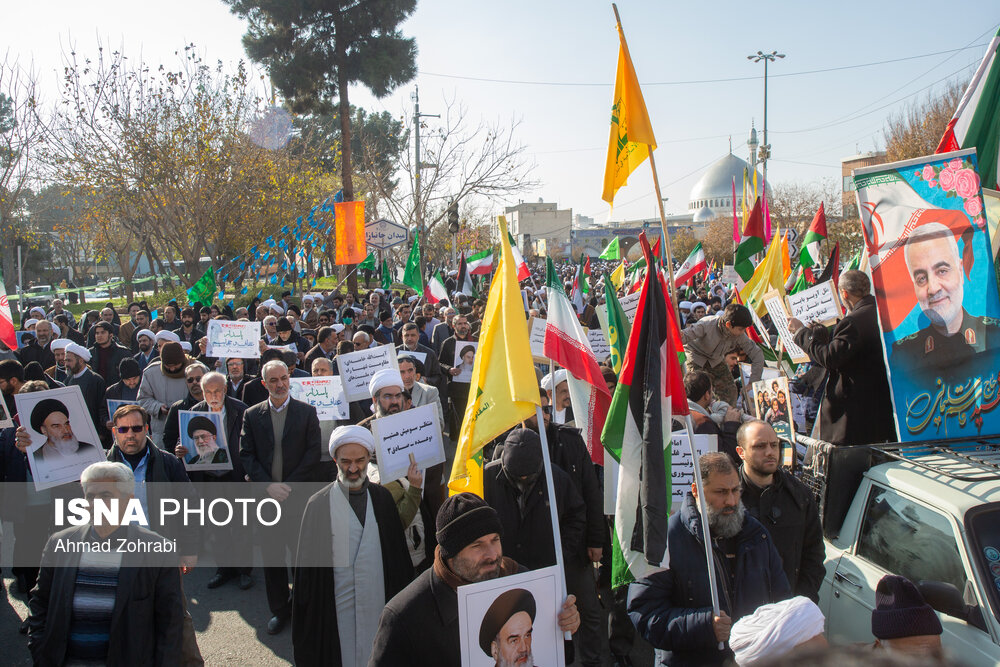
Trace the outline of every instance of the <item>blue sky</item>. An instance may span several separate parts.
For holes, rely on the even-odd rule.
[[[958,49],[988,42],[1000,21],[1000,4],[986,0],[948,2],[659,2],[622,0],[618,6],[659,145],[655,158],[669,213],[686,209],[688,192],[706,166],[728,152],[731,135],[735,154],[746,157],[746,141],[752,118],[760,131],[763,113],[763,66],[746,61],[747,54],[775,49],[788,55],[770,68],[768,123],[773,156],[768,175],[772,184],[840,178],[840,158],[881,147],[886,116],[942,87],[946,80],[969,76],[983,56],[983,47]],[[503,2],[424,0],[402,30],[417,39],[421,109],[426,113],[437,113],[446,97],[462,101],[474,119],[521,119],[518,137],[528,146],[541,187],[520,197],[527,200],[542,198],[604,222],[609,210],[600,198],[618,42],[610,3],[585,1]],[[61,50],[72,42],[80,54],[93,53],[100,38],[150,62],[174,63],[173,52],[193,41],[209,60],[235,61],[244,56],[240,40],[245,27],[220,1],[176,0],[166,3],[113,0],[47,0],[4,7],[0,38],[11,56],[35,63],[50,101],[56,97]],[[615,219],[653,216],[656,208],[648,166],[644,165],[616,199]],[[361,88],[350,91],[353,103],[399,116],[408,109],[413,83],[378,101]],[[846,70],[797,75],[802,72],[849,66]],[[909,60],[865,67],[853,66],[903,58]]]

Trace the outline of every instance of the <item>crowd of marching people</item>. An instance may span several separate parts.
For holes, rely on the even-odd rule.
[[[14,395],[78,385],[108,460],[89,466],[80,479],[84,496],[154,501],[158,481],[185,488],[208,474],[213,482],[256,483],[302,523],[298,534],[233,543],[233,548],[266,550],[266,567],[217,567],[208,588],[231,587],[234,595],[265,595],[271,616],[264,630],[271,635],[291,630],[296,665],[460,665],[457,587],[556,564],[556,549],[562,553],[568,595],[557,607],[557,626],[574,637],[566,646],[569,665],[683,665],[764,664],[794,651],[806,656],[828,653],[818,595],[824,572],[824,541],[815,497],[781,465],[783,444],[768,419],[746,404],[741,363],[756,382],[767,363],[760,344],[751,313],[714,272],[680,291],[678,309],[686,362],[683,384],[696,432],[717,436],[718,451],[701,456],[697,469],[704,499],[694,489],[674,508],[667,528],[671,567],[623,587],[611,588],[612,518],[605,512],[603,467],[594,463],[575,422],[565,372],[535,365],[543,415],[518,425],[484,449],[483,498],[465,492],[449,496],[447,485],[471,387],[462,365],[471,364],[483,325],[488,280],[468,295],[448,276],[449,299],[432,303],[409,290],[322,291],[253,301],[245,307],[131,303],[121,313],[111,304],[76,319],[57,298],[50,309],[32,308],[20,318],[25,335],[18,350],[0,349],[0,390],[15,425],[0,432],[0,477],[5,487],[1,516],[12,524],[16,551],[44,553],[37,567],[15,567],[12,592],[27,599],[30,611],[21,628],[35,664],[202,664],[181,576],[207,556],[181,537],[177,564],[143,567],[136,557],[52,554],[54,538],[68,531],[106,541],[120,530],[141,541],[153,535],[140,527],[77,526],[32,544],[26,527],[52,521],[47,508],[65,487],[35,493],[26,453],[31,441]],[[867,275],[847,270],[838,286],[848,314],[833,330],[791,322],[790,327],[810,359],[791,380],[804,398],[825,395],[815,434],[834,443],[878,443],[891,423],[888,393]],[[886,576],[872,618],[873,647],[841,655],[844,661],[862,661],[882,649],[939,660],[941,624],[910,581]],[[372,420],[426,405],[437,406],[447,460],[425,470],[412,466],[397,480],[379,476]],[[384,345],[394,346],[399,368],[379,371],[369,379],[370,399],[352,401],[347,420],[320,421],[315,408],[290,396],[290,378],[339,375],[338,356]],[[210,473],[186,471],[178,411],[222,412],[233,470]],[[215,319],[260,323],[259,359],[217,358],[207,354],[206,328]],[[582,326],[600,329],[601,281],[617,264],[595,261],[576,310]],[[526,317],[546,318],[549,300],[542,265],[521,283]],[[348,535],[330,567],[295,566],[297,552],[329,549],[334,535]],[[540,435],[546,436],[562,544],[554,544]],[[721,610],[712,611],[701,523],[709,524]],[[581,267],[566,263],[557,269],[568,294],[582,289],[573,283]],[[608,358],[599,367],[612,393],[619,378]],[[300,481],[328,485],[309,498],[294,492]],[[109,415],[107,398],[129,402]]]

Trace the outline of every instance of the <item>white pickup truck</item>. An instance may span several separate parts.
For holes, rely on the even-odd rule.
[[[898,574],[912,580],[939,615],[944,631],[942,639],[947,654],[968,666],[1000,665],[1000,438],[986,438],[972,442],[935,442],[912,446],[838,447],[799,437],[809,448],[800,478],[813,487],[819,497],[826,537],[826,571],[820,593],[820,605],[826,617],[828,639],[834,644],[873,643],[870,620],[878,581],[886,574]]]

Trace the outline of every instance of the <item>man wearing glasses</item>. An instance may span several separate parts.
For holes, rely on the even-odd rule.
[[[187,385],[188,395],[172,404],[169,410],[163,432],[162,449],[168,452],[174,452],[176,447],[180,442],[179,411],[190,410],[204,399],[203,391],[201,385],[201,379],[208,371],[207,367],[198,361],[187,366],[184,370],[184,375]]]

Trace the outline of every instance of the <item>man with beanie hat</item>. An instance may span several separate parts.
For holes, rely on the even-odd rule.
[[[119,381],[118,366],[121,361],[132,356],[131,350],[115,342],[112,323],[100,321],[94,325],[94,345],[88,349],[92,356],[91,366],[105,381],[107,385],[111,385]]]
[[[485,581],[525,571],[518,563],[503,555],[501,540],[502,527],[499,516],[484,500],[470,493],[458,493],[444,501],[436,518],[436,535],[438,543],[433,567],[424,572],[386,605],[382,613],[369,667],[461,667],[457,586]],[[559,627],[565,632],[576,632],[580,622],[573,595],[566,597],[558,617]]]
[[[162,443],[164,430],[170,406],[189,395],[184,369],[194,360],[186,355],[178,342],[168,341],[163,344],[159,358],[150,362],[143,373],[138,392],[138,402],[150,416],[151,438],[154,443]]]
[[[120,376],[120,381],[107,387],[105,394],[105,400],[128,401],[137,402],[138,394],[138,389],[142,374],[137,361],[133,358],[129,357],[120,362],[118,371]]]
[[[504,528],[504,551],[531,570],[556,564],[546,480],[542,470],[543,462],[540,436],[530,429],[516,428],[507,435],[500,460],[495,460],[485,466],[483,473],[484,498],[496,511]],[[586,508],[582,498],[567,473],[556,466],[552,466],[552,473],[564,558],[568,569],[582,563],[586,525]]]
[[[872,634],[876,637],[875,647],[914,657],[941,660],[943,656],[941,637],[943,629],[936,612],[924,599],[914,584],[904,577],[896,575],[885,575],[878,583],[876,589],[876,606],[872,613],[871,622]]]

